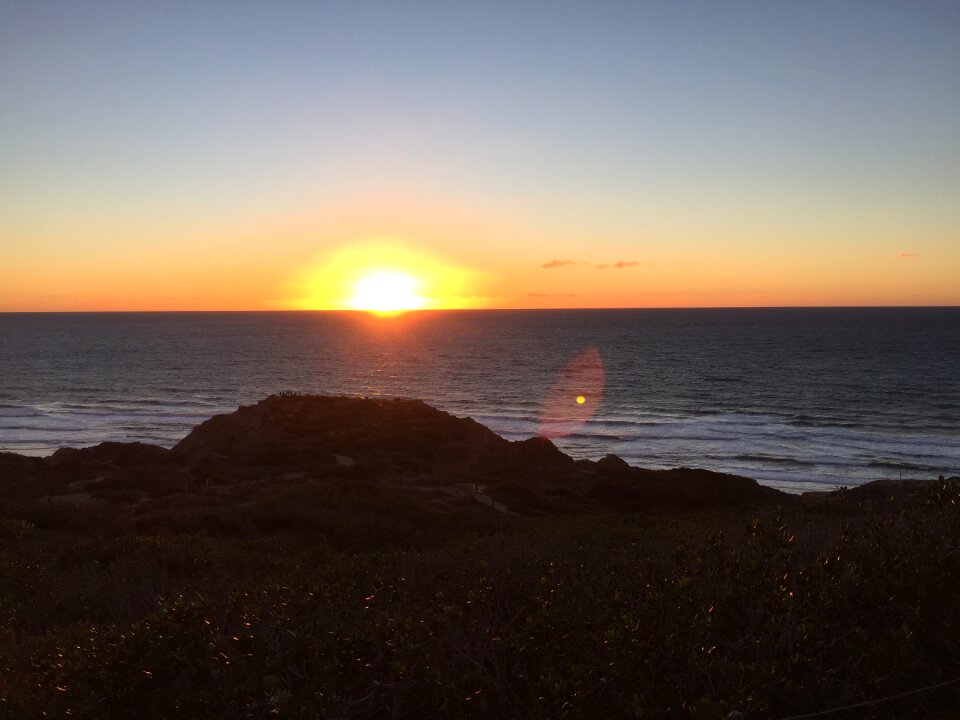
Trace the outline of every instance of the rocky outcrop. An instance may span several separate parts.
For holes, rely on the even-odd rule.
[[[393,399],[368,399],[322,396],[273,396],[252,406],[242,407],[233,413],[214,417],[201,424],[173,449],[174,455],[189,463],[211,458],[228,458],[233,463],[247,463],[254,466],[273,465],[312,467],[335,464],[338,456],[357,463],[418,470],[428,472],[441,466],[451,471],[472,469],[505,452],[509,443],[470,418],[457,418],[417,400]]]
[[[612,455],[598,462],[602,478],[586,494],[606,505],[630,512],[746,507],[770,505],[790,505],[798,503],[798,497],[760,485],[750,478],[698,469],[682,468],[666,470],[651,470],[631,467],[618,458],[619,464],[613,464]]]
[[[203,422],[171,450],[140,443],[107,443],[79,450],[62,449],[43,461],[8,455],[0,459],[0,471],[43,478],[61,487],[96,494],[143,492],[154,495],[189,492],[190,488],[235,487],[274,481],[335,479],[404,487],[456,486],[465,483],[495,487],[507,498],[524,498],[526,507],[545,506],[536,502],[536,494],[562,493],[568,506],[578,498],[586,506],[640,512],[794,503],[795,497],[757,484],[748,478],[690,469],[656,471],[634,468],[613,455],[598,461],[574,461],[544,437],[510,443],[473,419],[456,417],[416,400],[280,395]]]
[[[8,495],[16,491],[27,491],[31,485],[38,485],[44,473],[45,463],[41,458],[30,457],[8,452],[0,452],[0,493]]]

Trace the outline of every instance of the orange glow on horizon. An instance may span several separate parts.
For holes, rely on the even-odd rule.
[[[365,277],[381,273],[403,273],[416,280],[416,310],[495,309],[877,306],[960,305],[955,275],[960,245],[945,252],[895,238],[878,248],[857,245],[858,253],[843,247],[847,237],[857,239],[868,227],[809,241],[771,228],[740,235],[722,256],[701,237],[697,227],[682,235],[666,221],[645,230],[652,239],[641,247],[608,249],[602,237],[572,231],[560,241],[546,230],[514,227],[507,215],[483,215],[468,208],[453,210],[404,197],[401,209],[372,200],[339,214],[290,216],[262,221],[249,227],[190,225],[184,220],[146,230],[119,225],[101,233],[93,224],[71,227],[51,226],[48,233],[0,237],[0,312],[61,311],[178,311],[357,310],[357,284]],[[124,247],[122,239],[145,234],[148,244]],[[60,245],[53,238],[70,236],[71,244]]]
[[[404,272],[384,271],[365,276],[357,282],[354,294],[350,301],[353,309],[372,312],[379,315],[389,315],[423,308],[427,300],[418,294],[419,281]]]
[[[395,241],[382,240],[363,243],[343,249],[304,271],[294,286],[297,298],[282,304],[300,309],[319,310],[357,310],[388,314],[427,309],[459,309],[478,306],[475,298],[468,293],[472,274],[464,269],[449,265]]]

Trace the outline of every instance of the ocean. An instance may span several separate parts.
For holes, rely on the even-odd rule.
[[[960,308],[472,311],[421,312],[392,317],[324,312],[0,314],[0,450],[43,456],[62,446],[81,447],[105,441],[142,441],[171,447],[202,420],[281,391],[418,398],[458,416],[470,416],[510,440],[544,432],[544,414],[569,392],[571,419],[550,435],[559,447],[576,458],[598,458],[613,452],[632,464],[653,468],[696,467],[745,475],[767,485],[795,492],[861,484],[872,480],[960,475]]]

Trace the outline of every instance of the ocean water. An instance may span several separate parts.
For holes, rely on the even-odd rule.
[[[61,446],[81,447],[108,440],[151,442],[171,447],[201,420],[284,390],[362,396],[417,397],[453,414],[473,417],[509,439],[525,438],[543,431],[542,417],[560,389],[577,393],[576,382],[589,386],[590,398],[572,415],[589,420],[567,423],[554,441],[573,457],[598,458],[613,452],[633,464],[655,468],[690,466],[742,474],[786,490],[830,489],[885,478],[960,475],[960,308],[840,309],[481,311],[414,313],[386,319],[357,313],[218,313],[0,314],[0,450],[45,456]]]

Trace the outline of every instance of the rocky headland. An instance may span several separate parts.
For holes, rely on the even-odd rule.
[[[572,460],[545,437],[509,442],[471,419],[455,417],[417,400],[352,398],[287,394],[272,396],[256,404],[205,420],[172,449],[141,443],[105,443],[82,449],[62,448],[46,459],[0,453],[0,477],[7,489],[74,502],[108,501],[139,504],[179,494],[238,492],[253,485],[298,482],[352,482],[429,495],[431,489],[439,506],[448,500],[451,489],[490,497],[497,505],[517,514],[604,507],[643,513],[792,504],[799,498],[760,485],[747,478],[695,469],[651,470],[632,467],[613,455],[598,461]]]
[[[110,443],[33,458],[0,452],[0,718],[51,717],[143,718],[548,718],[639,717],[720,718],[737,709],[749,718],[784,717],[880,699],[888,717],[954,717],[960,693],[960,631],[953,590],[960,586],[960,479],[877,483],[847,490],[801,496],[782,493],[745,478],[686,468],[658,471],[632,467],[617,457],[574,461],[545,438],[510,443],[471,419],[457,418],[415,400],[284,395],[208,419],[171,449],[138,443]]]

